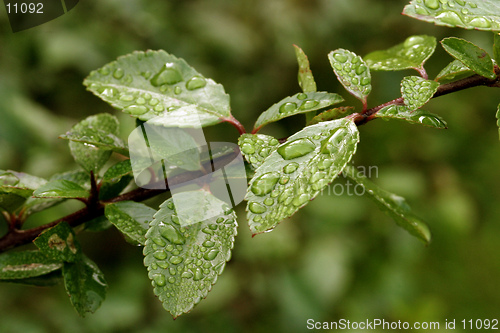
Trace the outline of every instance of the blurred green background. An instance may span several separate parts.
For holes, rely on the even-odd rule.
[[[142,259],[141,248],[128,245],[114,228],[102,233],[85,233],[79,237],[88,256],[100,266],[109,283],[107,299],[97,313],[82,320],[72,308],[62,286],[40,288],[0,284],[0,332],[305,332],[307,319],[322,321],[382,319],[389,321],[441,321],[443,330],[445,320],[500,318],[500,204],[500,147],[495,117],[499,93],[494,88],[475,88],[431,101],[425,108],[442,116],[448,122],[449,130],[435,130],[396,121],[374,121],[360,128],[361,139],[354,163],[372,169],[371,178],[384,188],[407,198],[413,209],[429,223],[434,239],[428,248],[399,228],[367,198],[347,195],[322,195],[270,233],[251,238],[244,216],[244,205],[239,205],[239,233],[231,261],[210,294],[194,311],[173,321],[154,296]],[[56,138],[85,116],[110,111],[121,119],[123,139],[133,129],[134,121],[87,92],[81,83],[90,71],[134,50],[161,49],[183,58],[206,76],[222,84],[231,97],[233,113],[249,130],[260,112],[286,96],[299,92],[293,43],[301,46],[309,57],[319,90],[337,92],[359,108],[359,104],[342,89],[328,63],[327,52],[342,47],[362,55],[397,44],[412,34],[426,34],[438,37],[460,36],[475,42],[491,53],[492,33],[438,27],[400,15],[406,0],[149,0],[84,0],[66,15],[44,25],[14,34],[10,29],[4,7],[0,10],[0,169],[13,169],[44,177],[78,167],[72,161],[66,142]],[[408,71],[392,73],[372,73],[374,87],[368,103],[373,106],[398,97],[401,77],[417,73]],[[284,137],[304,126],[303,116],[297,116],[265,128],[263,133]],[[28,225],[46,223],[80,207],[70,203],[34,216]],[[210,141],[235,141],[238,133],[227,123],[205,130]],[[451,59],[439,46],[426,68],[432,79]],[[5,232],[5,222],[0,220],[0,235]]]

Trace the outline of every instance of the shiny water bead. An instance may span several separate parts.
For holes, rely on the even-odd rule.
[[[426,80],[420,77],[414,76],[410,76],[403,79],[401,83],[401,91],[404,102],[411,110],[415,110],[421,107],[427,103],[432,97],[439,87],[439,83],[430,80]]]
[[[159,87],[166,84],[168,85],[172,85],[179,82],[183,80],[181,73],[177,70],[175,64],[170,62],[166,63],[160,71],[152,77],[151,82],[152,86]]]

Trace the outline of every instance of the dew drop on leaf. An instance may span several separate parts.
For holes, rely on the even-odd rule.
[[[116,79],[120,79],[124,76],[124,72],[123,69],[119,68],[117,68],[113,73],[113,77]]]
[[[255,202],[251,202],[249,205],[249,207],[250,211],[256,214],[261,214],[267,211],[267,208],[263,205],[259,203]]]
[[[280,106],[279,111],[279,113],[290,113],[296,110],[297,108],[297,107],[296,103],[291,102],[287,102]]]
[[[312,109],[312,108],[316,107],[319,103],[318,101],[312,100],[305,100],[301,105],[299,109],[302,110]]]
[[[170,242],[174,244],[178,244],[179,245],[184,244],[185,240],[183,236],[177,231],[177,229],[170,225],[164,225],[160,230],[160,234]]]
[[[299,166],[299,164],[295,162],[292,162],[288,164],[283,168],[284,173],[289,174],[295,172]]]
[[[204,275],[202,271],[198,266],[195,270],[193,279],[194,281],[198,281],[204,278]]]
[[[301,139],[294,140],[290,142],[286,143],[277,149],[278,153],[286,160],[289,160],[304,156],[310,153],[315,150],[316,146],[313,142],[306,138],[299,138]]]
[[[161,86],[165,84],[171,85],[179,82],[183,80],[182,76],[176,68],[175,70],[175,65],[172,63],[166,63],[160,72],[159,72],[155,75],[153,77],[150,82],[153,86],[157,87]]]
[[[213,250],[211,250],[206,253],[205,252],[204,259],[209,260],[214,260],[218,254],[219,252],[219,250],[211,249]]]
[[[194,90],[199,89],[204,87],[207,83],[205,79],[199,76],[196,76],[192,78],[186,83],[186,89],[191,90],[191,91]]]
[[[139,105],[133,105],[129,106],[124,110],[128,113],[132,115],[140,115],[145,114],[148,110],[145,106]]]
[[[424,2],[425,6],[431,9],[438,9],[439,7],[439,1],[437,0],[424,0]]]
[[[265,174],[264,174],[255,180],[252,185],[251,190],[253,193],[259,196],[263,196],[271,192],[275,186],[278,181],[280,176],[278,172],[270,172]]]
[[[165,286],[166,282],[165,276],[161,274],[156,274],[153,279],[154,282],[157,286],[161,287]]]

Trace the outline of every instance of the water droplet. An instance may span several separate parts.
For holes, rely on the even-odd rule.
[[[183,260],[183,258],[178,256],[171,256],[169,260],[172,264],[176,265],[182,262]]]
[[[164,225],[166,226],[162,226],[160,230],[160,234],[169,241],[174,244],[176,244],[180,245],[185,243],[185,240],[183,236],[177,230],[177,229],[170,225]]]
[[[186,84],[186,89],[191,90],[193,90],[205,87],[205,86],[207,83],[205,79],[199,76],[195,76],[189,80]]]
[[[256,151],[255,150],[252,144],[246,143],[244,143],[241,147],[242,152],[245,154],[252,154]]]
[[[113,73],[113,77],[116,79],[120,79],[124,76],[124,72],[123,69],[119,68],[117,68]]]
[[[169,277],[168,280],[169,283],[171,284],[175,283],[176,280],[175,277]]]
[[[161,287],[165,286],[166,282],[165,276],[161,274],[156,274],[153,278],[155,285]]]
[[[333,160],[331,159],[322,159],[322,160],[318,162],[318,169],[320,170],[324,170],[330,168],[330,167],[333,163]]]
[[[98,72],[102,75],[109,75],[110,73],[109,69],[108,67],[104,67],[98,70]]]
[[[181,276],[183,278],[188,278],[188,279],[192,277],[193,277],[193,273],[190,272],[190,271],[186,271],[182,273]]]
[[[178,86],[176,88],[175,86],[174,92],[177,96],[178,95],[182,93],[182,88]]]
[[[171,85],[179,82],[183,79],[180,73],[175,67],[174,63],[166,63],[162,69],[155,75],[153,77],[150,81],[152,85],[157,87],[161,86],[165,84]]]
[[[171,210],[175,209],[174,208],[174,205],[173,200],[172,202],[171,200],[167,202],[167,208]]]
[[[295,162],[292,162],[288,164],[283,168],[284,173],[289,174],[294,172],[298,169],[299,165],[299,164]]]
[[[145,114],[148,110],[145,106],[139,105],[131,105],[123,110],[132,115],[140,115]]]
[[[162,238],[158,237],[153,237],[152,239],[154,243],[158,245],[159,246],[163,247],[167,244],[166,243]]]
[[[297,207],[298,207],[304,204],[308,201],[310,200],[310,195],[305,193],[304,193],[293,199],[292,204]]]
[[[256,214],[261,214],[267,211],[267,208],[263,205],[259,203],[255,202],[251,202],[249,205],[249,207],[250,211]]]
[[[280,143],[279,142],[277,139],[274,138],[270,140],[269,143],[270,145],[274,146]]]
[[[296,110],[297,108],[297,104],[292,102],[287,102],[280,106],[279,111],[279,113],[290,113]]]
[[[153,99],[149,100],[149,105],[154,106],[158,104],[159,102],[159,100],[155,98],[151,98]]]
[[[302,110],[306,110],[311,109],[315,107],[319,104],[319,102],[314,100],[305,100],[301,105],[299,109]]]
[[[270,206],[274,204],[274,200],[273,199],[268,197],[268,198],[265,199],[264,202],[265,205]]]
[[[355,71],[357,75],[360,75],[364,73],[367,69],[368,68],[364,65],[361,65],[357,67]]]
[[[161,260],[162,260],[166,259],[167,255],[164,251],[158,251],[153,254],[153,255],[156,259]]]
[[[289,188],[284,191],[283,192],[278,199],[279,204],[280,203],[283,203],[286,199],[293,196],[293,190],[290,188]]]
[[[445,127],[445,126],[438,118],[430,116],[420,116],[418,120],[421,124],[436,127]]]
[[[316,173],[312,175],[309,181],[311,182],[309,183],[315,183],[324,178],[327,174],[324,172],[316,172]]]
[[[491,27],[491,22],[488,20],[482,17],[472,19],[469,23],[469,25],[479,28],[487,28]]]
[[[147,72],[142,72],[140,73],[142,77],[143,76],[147,81],[151,76],[153,74],[149,71],[145,71]]]
[[[424,5],[429,8],[432,9],[438,9],[440,5],[438,0],[424,0]]]
[[[307,94],[303,93],[299,93],[297,96],[297,99],[302,100],[306,99],[307,98]]]
[[[102,95],[106,97],[115,97],[115,96],[117,93],[116,89],[112,88],[106,88],[100,92],[101,94]]]
[[[204,259],[207,260],[214,260],[218,254],[219,252],[219,250],[213,249],[204,254]]]
[[[347,60],[347,56],[344,55],[339,53],[335,53],[337,54],[334,54],[334,58],[338,61],[342,63],[345,63]]]
[[[288,182],[290,178],[288,176],[284,176],[280,178],[279,182],[281,185],[285,185],[287,182],[288,184]]]
[[[145,104],[146,102],[146,101],[143,97],[139,97],[138,99],[137,97],[136,103],[140,105]]]
[[[204,244],[201,244],[205,247],[211,247],[215,246],[215,242],[208,240],[202,243]]]
[[[134,100],[134,96],[125,94],[124,94],[120,96],[119,100],[127,102],[133,101]]]
[[[253,183],[252,182],[251,190],[255,195],[259,196],[263,196],[271,192],[278,181],[280,176],[278,172],[270,172],[262,175],[255,179]]]
[[[459,16],[455,12],[449,11],[445,11],[435,17],[444,23],[447,23],[454,26],[463,26],[464,24]]]
[[[158,106],[157,104],[154,108],[154,111],[160,113],[158,112],[163,112],[164,110],[164,106],[160,104]]]
[[[194,274],[193,280],[196,281],[198,281],[204,278],[204,276],[202,270],[200,268],[196,268]]]
[[[286,143],[277,149],[278,153],[286,160],[289,160],[304,156],[315,150],[316,147],[313,142],[306,138],[297,139]]]
[[[477,4],[473,3],[474,2],[469,2],[469,6],[472,8],[477,8]]]

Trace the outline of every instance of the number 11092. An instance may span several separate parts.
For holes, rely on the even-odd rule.
[[[29,13],[34,14],[32,13],[39,14],[43,14],[43,3],[19,3],[21,4],[16,3],[12,4],[9,3],[6,5],[8,14],[19,14],[17,13],[24,14]]]

